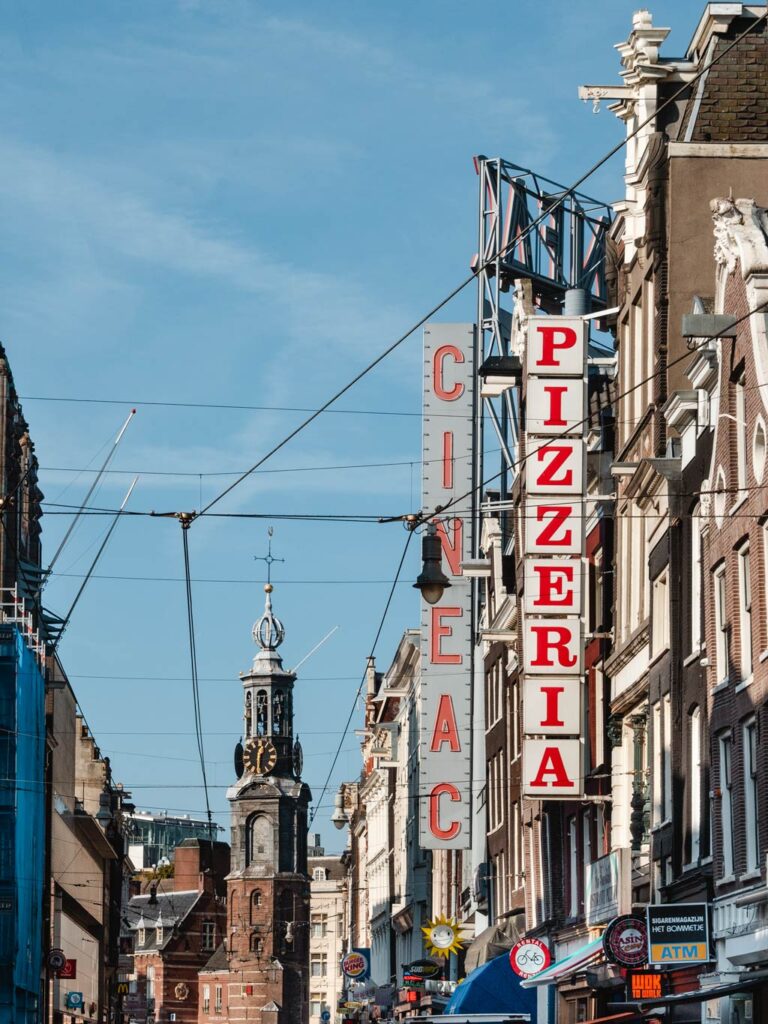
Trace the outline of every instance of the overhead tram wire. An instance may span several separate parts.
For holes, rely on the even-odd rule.
[[[672,367],[690,358],[692,354],[706,347],[709,342],[730,335],[731,331],[740,324],[761,312],[768,310],[768,300],[765,300],[736,319],[720,332],[702,339],[701,344],[692,346],[679,356],[665,364],[664,368],[655,371],[616,396],[615,403],[664,374]],[[509,466],[492,475],[469,490],[451,499],[444,505],[436,506],[432,511],[419,513],[415,526],[422,525],[437,516],[441,516],[455,505],[480,492],[510,469],[520,470],[534,452],[530,451]],[[547,439],[549,443],[567,438],[569,434],[562,432]],[[692,492],[690,497],[710,493],[714,494],[722,492],[715,490]],[[572,424],[571,428],[588,424],[589,416],[576,423]],[[652,514],[643,513],[642,518],[655,518]],[[396,517],[402,522],[411,514]],[[738,514],[728,516],[737,519]],[[749,488],[738,488],[739,492]],[[657,518],[666,518],[663,514]],[[382,522],[390,521],[383,518]],[[757,489],[763,489],[760,484]],[[587,494],[586,500],[590,500]]]
[[[339,757],[367,676],[367,665],[356,692],[353,702],[327,775],[320,794],[314,807],[307,828],[309,832],[320,807]],[[409,529],[403,550],[372,645],[368,659],[374,656],[404,564],[409,547],[414,531]]]
[[[200,763],[210,841],[214,842],[215,838],[213,821],[210,803],[204,748],[200,702],[199,685],[192,592],[188,539],[189,525],[188,519],[180,518],[183,542],[184,565],[191,674],[195,732]]]
[[[677,100],[748,35],[752,34],[759,25],[768,19],[767,9],[694,75],[684,83],[602,157],[560,194],[556,196],[548,207],[512,240],[465,278],[434,306],[365,367],[266,453],[251,467],[210,501],[196,514],[195,519],[208,514],[212,508],[273,456],[351,389],[466,287],[476,279],[478,273],[493,264],[496,259],[515,247],[565,202],[586,181],[602,166],[618,153],[649,124],[655,121],[660,113]]]

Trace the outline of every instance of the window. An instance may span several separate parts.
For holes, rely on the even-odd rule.
[[[734,392],[735,410],[736,448],[736,486],[742,491],[746,486],[746,462],[747,440],[746,413],[745,378],[743,374],[735,381]]]
[[[207,920],[202,923],[202,934],[201,949],[204,951],[213,951],[215,947],[215,922]]]
[[[753,718],[744,725],[743,733],[744,767],[745,821],[747,843],[746,850],[746,864],[747,872],[760,869],[759,850],[757,778],[757,738],[756,723]]]
[[[325,881],[327,874],[326,869],[320,867],[316,867],[313,871],[313,880],[318,881]]]
[[[139,946],[144,946],[146,941],[146,930],[142,922],[138,927],[138,942]]]
[[[672,755],[671,732],[672,727],[671,694],[666,694],[662,701],[663,737],[662,757],[663,761],[663,804],[664,820],[669,822],[672,818],[673,809],[672,802]]]
[[[691,526],[691,557],[690,568],[691,572],[690,587],[691,631],[691,652],[698,653],[701,647],[702,635],[702,590],[701,586],[702,558],[701,507],[697,504],[693,510],[690,522]]]
[[[740,664],[742,680],[748,680],[752,675],[752,619],[751,596],[750,557],[749,545],[745,544],[738,550],[739,580],[739,610],[740,632]]]
[[[590,603],[590,628],[593,633],[602,630],[604,624],[603,620],[604,602],[604,587],[603,554],[602,550],[597,550],[594,555],[590,570],[591,586]]]
[[[310,1002],[310,1015],[313,1017],[320,1017],[325,1007],[326,998],[325,993],[313,993]]]
[[[690,750],[689,795],[690,840],[690,863],[697,863],[701,854],[701,801],[702,779],[701,724],[701,709],[697,707],[691,711],[689,718]]]
[[[656,702],[653,706],[652,719],[653,769],[652,778],[653,806],[653,821],[654,825],[660,824],[662,820],[663,781],[662,732],[662,715],[660,702]]]
[[[327,915],[321,914],[313,914],[311,917],[311,938],[323,938],[326,936],[327,924]]]
[[[156,942],[157,946],[161,946],[163,942],[164,929],[162,925],[158,925],[156,929]]]
[[[154,999],[155,966],[148,966],[146,974],[146,997],[148,1001]]]
[[[203,1011],[206,1015],[210,1013],[210,985],[203,985]]]
[[[719,736],[720,810],[723,854],[722,875],[726,877],[733,874],[733,824],[732,801],[732,746],[730,732]]]
[[[579,911],[578,886],[578,853],[577,844],[578,840],[577,823],[576,817],[572,816],[568,822],[569,864],[569,886],[570,890],[569,915],[573,918],[577,916]]]
[[[713,577],[716,643],[716,683],[728,682],[729,669],[728,664],[728,643],[726,597],[725,564],[721,563],[713,572]]]
[[[262,905],[262,894],[260,890],[257,889],[252,891],[250,904],[251,910],[250,923],[255,924],[259,915],[256,913]]]
[[[263,940],[255,933],[253,933],[250,938],[250,951],[258,956],[260,956],[263,951]]]
[[[522,885],[522,851],[521,844],[522,840],[521,829],[521,824],[520,801],[515,801],[513,808],[513,818],[511,842],[512,848],[512,885],[513,889],[519,889]]]
[[[311,977],[327,977],[327,958],[326,954],[313,954],[311,958],[310,969]]]
[[[215,1013],[220,1014],[222,1010],[222,985],[215,985]]]
[[[666,568],[652,583],[652,621],[651,654],[655,656],[669,647],[669,611],[668,588],[668,572]]]

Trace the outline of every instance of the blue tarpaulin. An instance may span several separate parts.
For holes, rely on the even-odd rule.
[[[475,970],[457,987],[443,1014],[462,1013],[530,1013],[532,1024],[536,1024],[537,995],[535,990],[526,990],[519,987],[522,979],[515,974],[511,967],[508,954],[504,954],[486,963]]]

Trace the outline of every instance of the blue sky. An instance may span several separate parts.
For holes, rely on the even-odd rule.
[[[49,502],[76,502],[132,404],[139,407],[108,478],[94,502],[115,508],[135,471],[141,474],[131,507],[162,510],[196,509],[240,472],[301,420],[300,412],[143,407],[141,401],[315,407],[465,277],[476,238],[474,154],[500,155],[567,184],[620,138],[621,125],[605,108],[597,117],[576,98],[578,84],[619,82],[615,43],[626,38],[636,3],[614,0],[505,3],[483,7],[446,0],[277,4],[220,0],[85,0],[1,4],[0,177],[0,329],[43,470],[41,484]],[[94,579],[61,645],[61,654],[91,728],[139,807],[201,813],[204,807],[194,741],[182,584],[181,535],[175,521],[122,520],[97,571],[106,576],[162,579]],[[286,624],[285,661],[291,667],[336,624],[340,630],[303,666],[297,688],[297,725],[306,753],[305,777],[318,796],[370,647],[404,539],[401,526],[275,522],[276,610]],[[396,514],[419,506],[421,336],[417,333],[339,405],[359,412],[324,416],[268,464],[220,504],[221,511]],[[266,521],[213,519],[197,522],[190,537],[193,574],[197,582],[194,593],[207,757],[216,819],[228,827],[225,793],[241,719],[240,673],[254,656],[250,627],[261,611]],[[45,594],[48,607],[65,611],[108,523],[93,517],[77,529]],[[417,622],[415,546],[378,649],[378,667],[385,668],[402,631]],[[663,54],[683,53],[704,5],[684,0],[650,4],[656,23],[674,29]],[[316,822],[329,848],[339,843],[327,820],[337,783],[360,773],[357,739],[350,733]],[[622,194],[620,156],[594,176],[586,190],[608,202]],[[472,320],[475,295],[470,287],[443,312],[444,321]],[[49,514],[44,521],[44,552],[50,558],[68,520]],[[116,406],[40,401],[45,396],[125,400]],[[344,468],[359,463],[400,463],[363,469]]]

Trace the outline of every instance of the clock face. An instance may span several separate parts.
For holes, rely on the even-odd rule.
[[[293,768],[295,777],[300,778],[303,767],[303,752],[301,746],[297,739],[294,745],[293,750]]]
[[[244,758],[246,767],[254,774],[263,775],[267,774],[274,769],[277,759],[277,752],[272,742],[264,738],[252,738],[246,744],[244,750]]]

